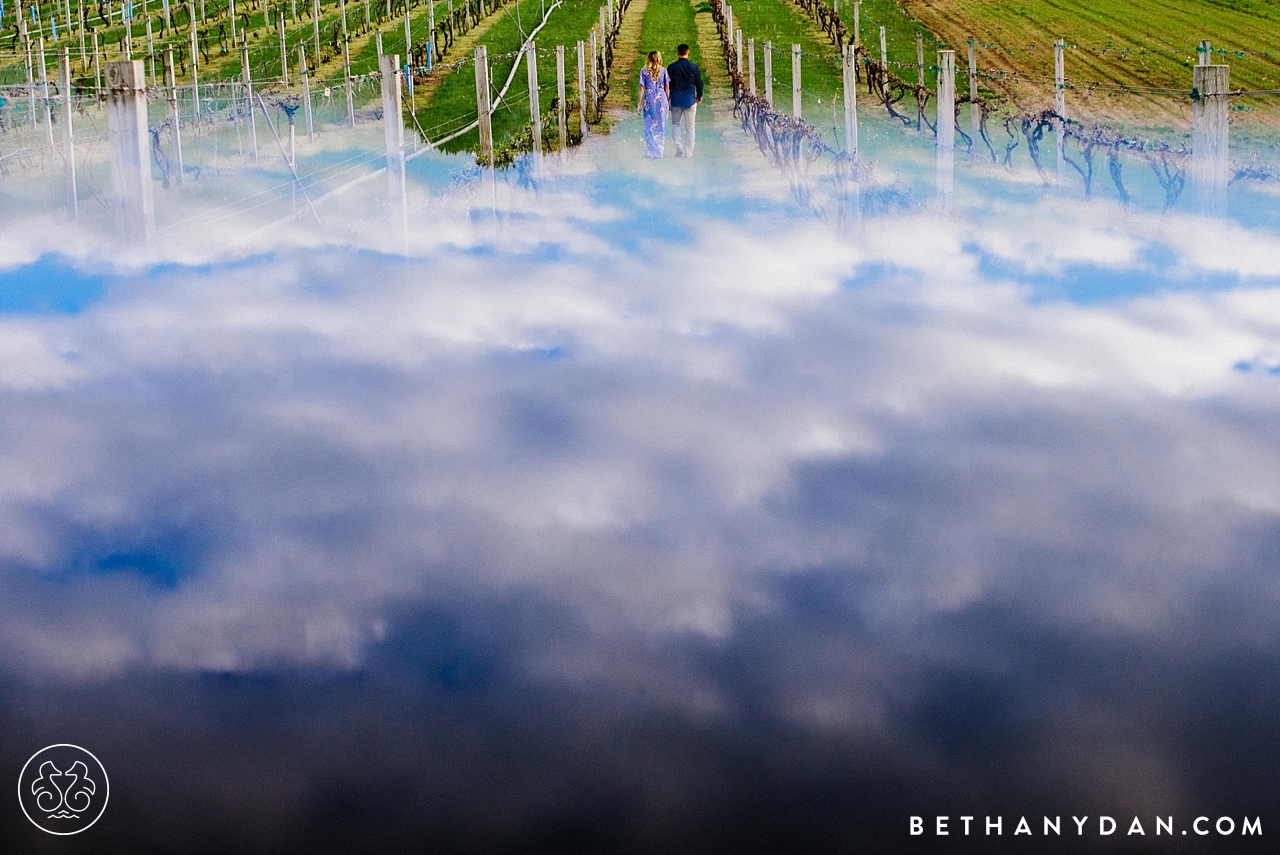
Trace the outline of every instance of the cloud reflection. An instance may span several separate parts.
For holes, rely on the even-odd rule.
[[[375,226],[311,237],[290,226],[240,247],[188,237],[146,257],[118,258],[100,299],[77,312],[0,315],[0,659],[7,674],[8,752],[83,716],[122,761],[120,790],[149,831],[119,826],[112,835],[184,849],[270,850],[433,839],[446,849],[656,846],[680,840],[689,852],[742,840],[901,841],[905,814],[956,808],[958,793],[986,793],[966,811],[1257,812],[1275,786],[1261,767],[1232,765],[1249,743],[1275,760],[1278,584],[1273,571],[1280,495],[1279,388],[1270,372],[1240,370],[1280,352],[1274,233],[1220,225],[1229,253],[1209,256],[1188,235],[1201,224],[1092,205],[1003,203],[968,220],[919,215],[870,221],[853,236],[778,207],[751,214],[713,200],[650,231],[649,183],[593,198],[590,175],[535,198],[513,191],[494,226],[469,190],[423,207],[406,242]],[[1071,300],[1095,275],[1168,277],[1170,287]],[[33,248],[8,264],[53,264]]]

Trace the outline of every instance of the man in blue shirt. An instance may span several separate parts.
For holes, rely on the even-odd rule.
[[[670,82],[670,127],[676,142],[676,157],[691,157],[694,151],[695,139],[695,124],[697,104],[701,102],[703,94],[703,81],[698,67],[688,59],[690,49],[687,44],[680,44],[677,48],[677,60],[668,67]]]

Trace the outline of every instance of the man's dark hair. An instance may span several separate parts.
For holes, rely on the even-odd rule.
[[[683,43],[677,46],[677,57],[684,57],[688,55],[690,50],[689,45]]]

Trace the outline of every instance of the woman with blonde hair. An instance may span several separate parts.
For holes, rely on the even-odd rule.
[[[660,51],[654,50],[647,55],[647,61],[640,75],[640,88],[637,112],[643,117],[645,136],[646,156],[653,158],[662,158],[664,146],[670,99],[670,80],[667,70],[663,65]]]

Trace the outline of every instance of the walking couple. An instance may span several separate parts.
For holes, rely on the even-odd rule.
[[[662,159],[669,114],[675,135],[677,157],[691,157],[694,151],[696,110],[703,97],[703,83],[700,71],[689,59],[689,46],[681,43],[677,48],[677,60],[668,67],[663,68],[661,51],[650,51],[640,77],[639,102],[637,112],[643,117],[647,157]]]

